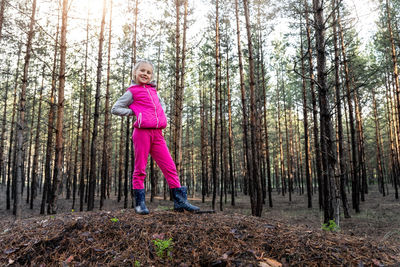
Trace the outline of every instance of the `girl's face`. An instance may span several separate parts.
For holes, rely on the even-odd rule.
[[[147,63],[141,63],[135,72],[135,82],[142,85],[150,83],[153,73],[153,69],[151,65]]]

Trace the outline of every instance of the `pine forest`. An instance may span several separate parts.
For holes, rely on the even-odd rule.
[[[400,0],[251,0],[0,0],[0,244],[0,264],[16,266],[33,265],[89,266],[93,265],[138,266],[382,266],[400,265],[400,93],[398,61],[400,57]],[[139,62],[151,62],[153,83],[156,87],[168,124],[162,132],[181,183],[188,190],[183,194],[200,211],[177,213],[177,197],[154,158],[149,155],[144,184],[150,215],[137,215],[138,192],[131,187],[136,155],[132,140],[134,124],[141,121],[141,116],[118,116],[111,113],[114,104],[134,83]]]

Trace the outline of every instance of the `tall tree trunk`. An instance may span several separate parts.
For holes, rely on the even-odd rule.
[[[348,105],[348,109],[350,128],[351,139],[352,157],[352,199],[353,207],[358,214],[359,211],[360,191],[358,171],[359,166],[358,161],[357,152],[356,135],[355,131],[353,107],[351,93],[350,83],[349,70],[345,48],[343,32],[341,25],[340,17],[340,13],[338,11],[337,22],[339,27],[341,46],[345,75],[345,80],[346,94]]]
[[[366,164],[364,145],[364,136],[362,122],[362,118],[360,105],[358,97],[357,89],[355,89],[353,93],[355,106],[356,119],[356,123],[358,142],[358,150],[360,166],[359,170],[360,174],[361,182],[360,186],[361,188],[361,201],[365,201],[365,196],[368,192]]]
[[[180,58],[181,54],[180,39],[180,12],[181,0],[175,0],[176,21],[175,38],[175,90],[174,99],[175,97],[174,110],[173,121],[174,121],[172,137],[173,139],[172,145],[173,157],[177,170],[178,174],[180,174],[182,169],[181,164],[181,157],[182,150],[181,146],[182,122],[182,105],[183,100],[182,87],[181,89],[182,84],[180,80],[182,77],[180,70],[181,64]]]
[[[124,153],[123,149],[124,139],[124,118],[121,118],[120,133],[119,144],[118,167],[118,185],[114,185],[118,187],[117,194],[117,202],[120,202],[122,197],[122,187],[123,167],[123,163]]]
[[[80,211],[83,211],[83,208],[85,200],[85,181],[87,177],[87,173],[89,168],[88,163],[89,160],[88,155],[89,131],[90,127],[88,122],[89,118],[89,111],[90,109],[88,101],[89,101],[88,78],[88,65],[89,33],[89,29],[90,9],[88,8],[87,18],[86,25],[86,35],[84,68],[83,101],[82,128],[81,137],[81,166],[79,187],[80,205]]]
[[[400,128],[397,122],[398,121],[396,117],[397,116],[396,101],[396,90],[394,84],[393,76],[391,73],[387,75],[391,78],[388,78],[388,85],[389,93],[391,97],[389,101],[390,105],[390,111],[393,131],[392,135],[393,141],[393,170],[392,185],[395,190],[395,197],[399,196],[398,195],[398,177],[400,173],[400,147],[399,149]]]
[[[390,1],[386,0],[387,23],[388,31],[390,36],[391,50],[392,59],[393,67],[393,76],[396,94],[397,106],[398,117],[396,121],[398,129],[399,127],[400,129],[400,93],[399,78],[397,62],[396,49],[395,47],[393,33],[391,23],[391,11],[389,6],[389,2]],[[399,197],[397,186],[398,177],[397,176],[393,177],[395,188],[395,198],[398,199]],[[397,168],[400,168],[400,164],[397,159],[397,165],[396,163]]]
[[[215,40],[215,57],[216,65],[215,63],[216,68],[215,77],[215,120],[213,142],[213,164],[212,169],[213,171],[212,175],[213,179],[213,189],[212,208],[215,209],[215,206],[217,190],[219,171],[219,163],[218,159],[219,159],[218,151],[219,137],[218,133],[219,123],[219,110],[220,106],[219,89],[220,84],[219,77],[219,70],[220,66],[219,57],[220,59],[219,44],[220,40],[219,39],[219,2],[220,1],[216,0],[216,18],[215,31],[216,35]]]
[[[67,29],[68,9],[68,0],[63,0],[62,21],[61,33],[60,48],[60,66],[59,79],[58,102],[57,116],[56,131],[56,147],[55,166],[54,170],[51,196],[49,206],[49,210],[51,214],[55,214],[57,210],[58,188],[62,180],[63,168],[63,133],[64,99],[65,76],[66,60],[66,33]]]
[[[226,62],[226,79],[228,107],[228,135],[229,163],[229,172],[231,191],[231,205],[235,207],[235,184],[234,169],[233,165],[234,143],[232,127],[232,113],[231,92],[230,83],[229,62],[229,52],[228,54],[229,49],[227,49]]]
[[[111,51],[112,29],[112,8],[113,2],[111,0],[110,5],[110,9],[109,32],[108,48],[107,69],[106,85],[105,106],[104,130],[103,145],[102,163],[101,170],[101,190],[100,205],[100,209],[102,209],[104,202],[105,197],[106,199],[106,185],[109,179],[110,179],[109,175],[110,163],[110,156],[109,152],[110,148],[110,129],[111,127],[109,118],[110,86]]]
[[[205,97],[204,86],[202,86],[202,81],[200,81],[200,88],[203,88],[199,90],[200,96],[200,115],[202,119],[200,120],[201,142],[201,159],[202,191],[202,203],[206,202],[205,201],[207,185],[208,182],[207,179],[208,172],[206,167],[208,159],[207,158],[206,147],[207,149],[206,138],[206,124],[207,126],[205,111],[206,107],[205,106]]]
[[[265,141],[265,146],[267,177],[268,193],[269,207],[273,208],[272,193],[272,184],[270,156],[269,144],[268,123],[268,119],[266,90],[265,71],[263,55],[262,42],[261,43],[261,56],[262,82],[263,104],[264,112],[263,116],[264,122]]]
[[[179,175],[181,169],[182,155],[182,144],[181,146],[182,140],[182,117],[183,103],[185,74],[186,51],[187,27],[188,4],[188,0],[184,0],[184,10],[183,33],[182,42],[181,61],[180,82],[178,99],[177,104],[178,105],[175,109],[176,116],[176,120],[178,128],[176,131],[179,132],[177,138],[178,147],[177,149],[178,153],[177,160],[177,170]]]
[[[32,152],[33,134],[33,130],[35,118],[36,110],[36,105],[32,105],[31,111],[30,121],[30,125],[28,129],[30,129],[29,137],[28,150],[27,156],[25,160],[24,158],[24,164],[26,160],[27,162],[27,172],[23,174],[24,178],[22,184],[21,192],[23,196],[23,194],[25,183],[27,186],[27,194],[26,203],[29,204],[30,196],[30,190],[31,186],[30,182],[31,174]],[[33,103],[36,103],[37,87],[37,79],[35,79],[35,86],[33,99]],[[44,78],[42,73],[42,83]],[[26,182],[25,180],[26,177]]]
[[[391,93],[390,88],[390,83],[389,79],[385,75],[385,80],[386,92],[385,90],[386,98],[387,115],[388,127],[388,139],[390,143],[390,163],[391,175],[392,184],[394,181],[395,192],[397,191],[397,187],[394,178],[397,177],[398,171],[396,163],[397,158],[395,145],[394,142],[395,137],[394,136],[395,129],[394,128],[394,124],[392,112],[393,112]]]
[[[341,99],[342,101],[339,73],[339,54],[338,43],[337,30],[336,9],[338,9],[336,0],[332,0],[333,18],[333,32],[334,44],[335,66],[335,86],[336,100],[338,128],[338,147],[339,169],[339,180],[340,194],[342,202],[345,219],[351,217],[348,210],[348,206],[347,197],[345,189],[345,182],[346,162],[344,156],[343,135],[342,112],[342,108]]]
[[[124,176],[124,208],[127,208],[128,204],[128,187],[131,187],[132,207],[134,207],[133,198],[133,194],[132,183],[129,183],[129,167],[134,160],[134,154],[132,140],[131,138],[132,134],[132,127],[130,117],[127,117],[126,122],[125,148],[125,153]],[[137,45],[136,46],[137,38],[137,30],[138,12],[138,8],[139,0],[135,0],[134,18],[135,17],[133,28],[134,28],[133,37],[132,47],[131,60],[131,70],[130,77],[133,84],[133,67],[136,63]],[[122,88],[125,88],[124,83]]]
[[[323,174],[324,202],[324,222],[327,223],[334,218],[333,195],[334,185],[333,181],[334,177],[335,159],[335,155],[334,144],[332,136],[332,126],[330,110],[329,111],[328,88],[326,82],[327,78],[326,65],[325,42],[325,27],[323,2],[319,0],[313,0],[313,6],[315,26],[316,47],[317,53],[317,65],[320,111],[320,122],[321,144]]]
[[[0,157],[0,175],[1,185],[5,186],[6,182],[5,161],[4,157],[5,157],[4,153],[5,141],[5,137],[7,118],[7,105],[9,86],[9,81],[10,65],[10,61],[7,62],[6,79],[6,83],[4,95],[3,97],[4,101],[3,113],[1,126]],[[17,67],[18,69],[18,64]]]
[[[81,135],[80,136],[81,124],[81,109],[83,97],[83,86],[81,86],[80,89],[80,94],[78,108],[78,112],[77,117],[78,119],[78,123],[76,131],[75,147],[74,158],[74,163],[72,191],[72,200],[73,198],[71,210],[75,210],[76,194],[77,189],[78,169],[78,154],[79,142]],[[82,168],[83,164],[82,161],[80,167],[80,172],[82,172]]]
[[[308,127],[307,96],[306,87],[305,70],[303,44],[302,31],[303,31],[302,27],[302,23],[300,21],[300,39],[301,67],[302,77],[303,75],[302,81],[302,85],[303,107],[303,117],[304,139],[305,161],[306,187],[307,185],[307,200],[308,208],[312,208],[312,191],[311,170],[310,149],[309,144],[310,146]]]
[[[226,166],[224,163],[224,159],[226,159],[225,140],[225,132],[226,124],[225,120],[223,107],[223,103],[225,103],[225,99],[223,98],[225,94],[222,93],[223,90],[222,85],[222,78],[221,67],[220,65],[219,78],[220,83],[219,90],[219,97],[220,101],[219,102],[220,106],[219,108],[220,114],[219,112],[220,122],[220,176],[220,211],[223,211],[223,201],[224,191],[226,183]],[[221,48],[219,48],[219,51],[221,51]],[[222,62],[222,58],[220,59],[221,61],[219,62]]]
[[[24,156],[24,170],[27,163],[27,172],[24,171],[22,183],[22,185],[21,192],[23,196],[25,184],[27,185],[27,192],[26,203],[29,204],[30,196],[30,186],[31,186],[30,182],[31,174],[32,154],[33,132],[36,110],[36,105],[32,105],[30,112],[31,114],[30,118],[29,135],[29,143],[27,144],[28,150],[28,154],[27,152],[26,159]],[[33,103],[36,103],[37,87],[37,79],[35,79],[34,94],[33,99]],[[35,73],[36,75],[38,74],[37,69]],[[43,78],[43,73],[42,75],[42,80]]]
[[[287,113],[291,111],[286,107],[286,97],[285,86],[283,83],[282,88],[284,116],[284,121],[286,142],[286,151],[287,171],[288,190],[289,198],[289,202],[291,202],[292,198],[291,196],[292,192],[292,167],[291,156],[289,151],[289,147],[290,139],[288,130]]]
[[[252,167],[250,158],[250,148],[248,142],[249,138],[248,137],[248,113],[247,108],[246,95],[244,81],[244,76],[242,54],[241,46],[239,18],[239,13],[238,0],[235,0],[235,6],[236,24],[237,30],[236,28],[237,38],[238,55],[239,65],[240,82],[241,98],[242,107],[243,123],[243,136],[244,158],[246,165],[244,179],[244,193],[247,194],[248,185],[252,175]]]
[[[0,6],[0,41],[2,38],[2,31],[4,20],[5,5],[7,0],[2,0]]]
[[[37,180],[39,165],[38,166],[39,150],[39,140],[40,128],[41,124],[40,124],[42,108],[42,103],[44,84],[44,77],[45,65],[43,65],[43,74],[41,86],[39,96],[39,102],[37,118],[36,132],[34,148],[34,152],[32,169],[31,182],[30,206],[30,209],[33,209],[33,201],[36,197],[37,193]]]
[[[51,185],[51,162],[53,150],[53,140],[54,116],[56,109],[55,101],[56,81],[57,57],[58,49],[59,25],[57,25],[56,36],[54,51],[53,59],[52,76],[52,81],[51,85],[50,94],[49,104],[50,106],[48,115],[47,132],[46,150],[45,155],[46,153],[45,160],[45,176],[43,189],[42,194],[42,200],[41,205],[40,214],[45,214],[45,208],[48,201],[50,197]]]
[[[19,117],[17,125],[17,160],[16,165],[17,169],[16,182],[16,188],[14,202],[14,210],[16,219],[20,219],[22,210],[21,209],[22,199],[22,195],[20,190],[23,179],[23,168],[24,144],[25,118],[26,91],[28,80],[28,75],[30,59],[31,55],[32,41],[34,34],[34,28],[36,9],[36,0],[33,0],[32,7],[32,12],[30,22],[29,31],[27,37],[27,42],[23,75],[22,79],[22,83],[20,95],[19,100]]]
[[[95,102],[94,117],[92,135],[91,143],[90,162],[89,188],[88,204],[87,209],[89,211],[93,210],[94,206],[94,202],[96,182],[96,171],[97,155],[97,151],[96,147],[97,143],[99,112],[100,98],[101,76],[102,72],[103,50],[104,36],[105,21],[106,9],[106,0],[103,0],[103,9],[99,39],[98,61],[97,64],[97,78],[96,85]],[[106,150],[104,147],[102,151]]]
[[[7,174],[6,197],[6,209],[9,210],[11,205],[10,193],[11,189],[11,181],[12,175],[13,177],[15,163],[13,159],[13,155],[15,150],[13,152],[13,147],[15,147],[16,139],[16,137],[14,131],[16,127],[15,126],[16,103],[17,99],[17,92],[19,77],[19,69],[21,53],[22,45],[23,44],[19,43],[18,55],[16,71],[14,84],[13,101],[12,112],[11,129],[9,139],[8,161],[7,170]]]
[[[280,118],[281,113],[280,108],[280,96],[279,91],[280,89],[278,83],[279,83],[279,79],[278,70],[277,72],[277,86],[276,90],[277,96],[277,128],[279,139],[279,167],[280,165],[279,172],[280,170],[282,196],[284,196],[286,192],[285,171],[285,167],[283,155],[283,143]]]
[[[318,114],[316,99],[315,91],[314,86],[315,88],[314,66],[312,56],[313,55],[311,41],[311,29],[309,21],[308,8],[307,0],[304,0],[306,25],[307,39],[309,65],[310,87],[311,95],[312,99],[313,115],[313,133],[314,137],[315,157],[315,162],[316,166],[315,166],[317,177],[318,187],[318,191],[319,207],[321,208],[323,207],[322,190],[322,170],[321,153],[319,137],[318,130],[318,117],[317,112]]]
[[[251,144],[253,172],[252,178],[250,181],[250,194],[252,210],[252,215],[257,216],[261,216],[262,212],[262,202],[263,204],[262,191],[261,178],[259,173],[257,151],[258,144],[257,143],[256,133],[258,125],[257,121],[256,104],[255,88],[254,67],[253,51],[251,35],[250,22],[250,16],[249,12],[248,1],[244,0],[244,7],[246,23],[246,27],[248,43],[249,62],[250,86],[250,116],[251,138]]]
[[[382,160],[382,151],[380,143],[381,137],[380,130],[380,126],[378,116],[376,99],[375,95],[375,91],[372,87],[373,108],[374,112],[375,132],[376,152],[376,160],[377,168],[378,182],[379,190],[382,194],[384,196],[386,195],[384,183],[384,178]]]

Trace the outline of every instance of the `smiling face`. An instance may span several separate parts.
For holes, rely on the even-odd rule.
[[[153,75],[153,67],[149,63],[143,62],[136,68],[135,73],[135,82],[138,84],[142,85],[150,83],[151,80]]]

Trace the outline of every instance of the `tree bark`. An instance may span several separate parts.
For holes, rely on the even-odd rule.
[[[9,86],[9,79],[10,67],[10,63],[8,60],[7,64],[6,77],[6,83],[4,95],[3,97],[4,101],[3,113],[1,127],[1,133],[0,154],[0,176],[1,184],[4,185],[6,184],[5,160],[4,157],[5,157],[4,153],[5,141],[5,137],[7,118],[7,105]]]
[[[380,126],[378,116],[376,99],[375,95],[375,91],[372,87],[373,108],[374,112],[375,132],[376,152],[376,160],[377,168],[378,182],[379,190],[382,194],[384,196],[386,195],[384,183],[384,178],[382,160],[382,151],[380,143],[381,137],[380,130]]]
[[[175,0],[176,21],[175,38],[175,91],[174,100],[175,98],[174,109],[173,122],[174,122],[172,135],[173,141],[172,145],[173,157],[177,169],[178,175],[181,173],[181,152],[182,154],[181,148],[182,136],[181,138],[182,128],[181,122],[182,120],[182,103],[183,99],[182,88],[181,89],[182,84],[180,80],[182,77],[180,69],[181,62],[180,57],[181,53],[180,40],[180,10],[181,0]]]
[[[268,120],[267,122],[268,116],[267,112],[266,91],[265,71],[263,55],[262,43],[262,41],[260,45],[261,47],[261,53],[262,85],[263,99],[264,117],[263,115],[264,121],[265,143],[266,164],[267,174],[267,179],[269,207],[273,208],[272,193],[272,184],[270,156],[269,145]]]
[[[326,65],[325,40],[325,27],[323,2],[319,0],[313,0],[313,6],[315,26],[315,30],[317,57],[317,70],[320,111],[320,125],[322,158],[324,199],[324,223],[328,223],[329,221],[334,219],[333,200],[334,197],[332,192],[334,184],[333,182],[335,163],[335,153],[332,135],[332,126],[330,110],[329,111],[328,88],[326,82],[327,78]]]
[[[2,31],[4,20],[4,16],[5,8],[6,0],[2,0],[0,6],[0,41],[2,38]]]
[[[302,85],[303,107],[303,117],[304,139],[305,163],[306,184],[307,190],[307,202],[308,208],[312,208],[312,191],[311,170],[310,149],[309,144],[310,146],[308,127],[308,122],[307,101],[307,97],[305,73],[304,54],[303,44],[302,31],[303,31],[302,27],[302,23],[300,21],[300,46],[301,66],[301,70],[303,78],[302,79]]]
[[[321,153],[319,137],[318,130],[318,114],[315,90],[314,88],[315,86],[314,67],[312,55],[313,55],[311,41],[311,29],[309,21],[308,8],[307,0],[304,0],[306,25],[307,39],[309,67],[310,86],[310,90],[312,99],[313,119],[313,133],[314,137],[315,157],[315,166],[317,177],[318,189],[318,193],[319,207],[321,208],[323,207],[322,190],[322,170]]]
[[[248,0],[243,0],[244,7],[246,23],[246,27],[248,43],[249,62],[250,86],[250,116],[251,138],[251,144],[253,172],[252,179],[250,182],[251,187],[250,192],[251,203],[252,209],[252,215],[260,217],[262,213],[262,202],[263,204],[262,191],[261,178],[259,173],[257,151],[257,146],[258,148],[256,133],[258,125],[257,124],[256,104],[255,87],[254,68],[253,51],[250,26],[250,17],[248,5]]]
[[[53,137],[54,119],[54,115],[56,110],[55,101],[56,79],[57,57],[58,47],[59,29],[59,25],[57,25],[56,36],[53,59],[52,76],[52,81],[51,85],[50,94],[49,104],[50,106],[48,115],[47,132],[46,150],[45,155],[46,153],[45,160],[45,176],[43,189],[42,194],[42,198],[40,214],[45,214],[45,208],[50,196],[51,186],[51,161],[53,150]],[[46,212],[50,213],[49,210]]]
[[[359,166],[358,161],[357,152],[356,135],[356,131],[354,123],[354,114],[351,94],[350,83],[349,70],[345,48],[343,33],[343,31],[341,26],[340,15],[338,11],[337,21],[339,29],[340,34],[341,48],[344,67],[345,75],[345,80],[346,94],[348,105],[348,109],[350,128],[351,140],[352,162],[352,197],[353,209],[358,213],[359,211],[360,191],[358,171]]]
[[[90,129],[89,122],[89,103],[88,76],[88,60],[89,38],[89,19],[90,9],[88,9],[86,25],[86,39],[85,48],[84,73],[83,96],[83,108],[82,121],[81,144],[81,166],[79,187],[80,205],[80,211],[83,211],[83,208],[85,200],[85,181],[87,177],[87,173],[89,168],[88,163],[89,159],[88,157],[89,129]]]
[[[33,130],[35,118],[36,110],[36,105],[32,105],[31,111],[30,121],[30,125],[28,129],[30,129],[29,134],[28,152],[25,159],[25,156],[24,159],[24,168],[25,170],[26,160],[27,162],[28,167],[27,168],[27,172],[24,171],[22,183],[21,193],[23,195],[25,184],[27,185],[27,194],[26,203],[29,204],[30,198],[30,188],[31,184],[30,180],[31,176],[32,152],[33,134]],[[35,79],[35,86],[33,100],[34,104],[36,102],[37,88],[37,79]],[[37,75],[37,69],[35,74]],[[42,78],[43,80],[43,76],[42,74]]]
[[[357,133],[358,141],[358,153],[360,165],[359,169],[360,175],[361,184],[360,185],[361,201],[365,201],[365,196],[368,192],[368,190],[366,164],[364,145],[364,136],[362,122],[362,118],[360,105],[358,97],[357,89],[355,89],[353,93],[355,106],[356,122]]]
[[[291,193],[292,195],[292,178],[293,180],[292,173],[292,162],[290,152],[289,153],[290,139],[288,129],[287,113],[291,111],[286,106],[286,97],[285,86],[283,83],[282,88],[284,116],[284,121],[286,142],[286,151],[287,171],[288,191],[289,198],[289,202],[291,202],[292,198]]]
[[[277,127],[279,142],[279,169],[281,181],[281,190],[282,196],[285,196],[286,191],[285,172],[285,165],[283,157],[283,143],[280,118],[281,114],[280,107],[280,102],[279,85],[277,84],[276,92],[277,94]],[[278,80],[278,71],[277,69],[277,82]]]
[[[16,188],[14,202],[14,210],[16,219],[20,219],[22,214],[21,205],[22,203],[21,184],[23,181],[23,168],[24,144],[25,118],[25,114],[26,106],[25,108],[26,98],[26,90],[28,82],[28,74],[31,54],[32,42],[34,34],[34,29],[36,9],[36,0],[33,0],[32,7],[32,12],[30,22],[29,30],[27,38],[27,42],[25,58],[24,69],[23,73],[21,90],[19,100],[19,117],[17,125],[17,160],[16,165],[17,169],[16,176]]]
[[[98,61],[97,64],[97,78],[96,85],[95,102],[94,115],[92,135],[91,143],[90,162],[89,189],[88,203],[87,210],[89,211],[93,210],[94,206],[94,202],[96,182],[96,175],[97,151],[96,147],[97,143],[99,113],[100,97],[101,78],[103,57],[104,30],[105,26],[106,4],[106,0],[103,0],[103,9],[99,39]]]
[[[218,133],[219,123],[219,110],[220,106],[219,89],[220,84],[219,77],[219,70],[220,66],[219,57],[220,59],[219,44],[220,40],[219,39],[219,2],[220,1],[216,0],[216,16],[215,23],[216,21],[215,28],[215,67],[215,116],[214,121],[215,125],[214,125],[213,148],[213,167],[212,165],[213,188],[212,209],[215,209],[215,204],[216,200],[217,190],[219,171],[219,163],[218,159],[219,159],[218,151],[219,137]]]
[[[106,195],[106,186],[109,179],[110,157],[109,151],[110,149],[110,128],[111,128],[109,116],[110,109],[109,105],[110,99],[110,80],[111,58],[111,51],[112,29],[112,9],[113,1],[111,0],[110,5],[110,9],[109,32],[108,48],[107,69],[106,85],[105,104],[105,112],[104,125],[103,148],[102,160],[101,173],[101,190],[100,205],[100,209],[102,209]]]
[[[55,214],[57,211],[58,187],[62,180],[63,168],[63,134],[64,100],[65,75],[66,63],[66,33],[67,29],[68,9],[68,0],[63,0],[62,21],[61,33],[60,48],[60,66],[59,79],[58,102],[57,116],[56,131],[56,147],[55,166],[54,170],[51,196],[49,206],[49,210],[51,214]]]
[[[342,99],[340,82],[339,73],[339,52],[338,45],[337,28],[336,11],[338,4],[336,0],[332,0],[333,18],[333,34],[334,44],[335,66],[335,82],[336,104],[337,108],[338,138],[338,147],[339,169],[339,180],[340,194],[345,218],[349,218],[351,217],[348,210],[348,206],[347,197],[345,189],[345,182],[346,162],[344,156],[343,136],[342,111]]]
[[[42,110],[42,103],[44,84],[44,75],[45,65],[43,65],[43,73],[42,82],[39,94],[39,102],[37,118],[36,132],[34,148],[33,164],[32,165],[31,184],[30,205],[30,209],[33,209],[33,201],[36,197],[37,193],[37,182],[38,170],[39,164],[38,166],[39,152],[39,142],[40,126],[41,126],[40,122]]]
[[[248,116],[246,96],[244,81],[244,76],[242,54],[241,46],[239,18],[239,13],[238,0],[235,0],[235,5],[236,25],[237,31],[236,29],[237,37],[238,56],[239,64],[240,83],[241,99],[242,106],[243,124],[243,138],[244,156],[244,160],[246,163],[246,169],[244,177],[244,193],[247,194],[248,184],[250,183],[247,181],[251,180],[250,176],[252,175],[252,167],[250,157],[250,150],[248,142]]]
[[[76,131],[75,149],[74,156],[74,168],[73,172],[72,191],[72,200],[73,198],[71,210],[75,210],[76,194],[77,189],[78,169],[78,158],[79,144],[79,140],[81,136],[80,134],[81,126],[81,109],[83,97],[83,85],[80,89],[80,94],[78,108],[78,114],[77,119],[78,117],[78,123]],[[81,172],[82,170],[83,163],[81,161],[80,170]]]
[[[391,13],[388,0],[386,0],[386,1],[387,23],[389,35],[390,35],[391,51],[393,67],[393,76],[396,94],[397,106],[398,117],[396,121],[398,128],[400,128],[400,93],[399,78],[397,62],[396,51],[393,34],[391,23]],[[397,176],[394,177],[395,189],[395,198],[398,200],[399,196],[397,188]],[[398,168],[400,168],[400,164],[398,161],[397,164]]]
[[[229,172],[231,191],[231,205],[235,207],[235,180],[234,173],[233,158],[234,150],[233,152],[234,147],[234,143],[232,127],[232,107],[230,82],[229,63],[229,52],[228,54],[229,49],[227,49],[226,64],[226,79],[228,107],[228,136],[229,164]]]

